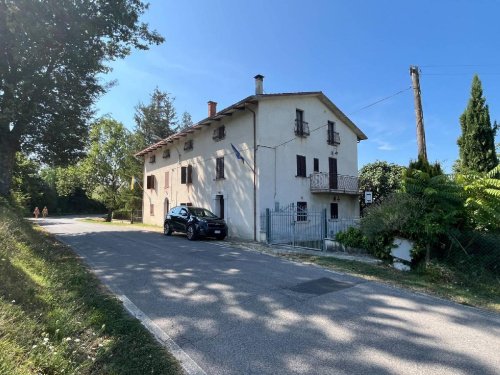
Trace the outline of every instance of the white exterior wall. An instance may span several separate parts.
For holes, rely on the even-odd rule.
[[[191,203],[195,206],[203,206],[218,214],[215,195],[223,195],[225,205],[224,216],[229,226],[229,236],[252,239],[254,233],[253,210],[253,173],[248,165],[253,166],[253,114],[247,110],[236,112],[220,121],[214,121],[208,126],[155,151],[156,163],[149,163],[150,153],[144,156],[144,179],[143,222],[162,226],[166,211],[166,198],[169,202],[169,208],[185,203]],[[331,110],[315,96],[286,96],[261,97],[257,106],[251,106],[256,113],[257,151],[257,198],[256,229],[259,240],[261,213],[267,208],[274,208],[276,202],[282,207],[304,200],[311,210],[326,208],[329,216],[330,202],[338,203],[339,218],[354,218],[359,216],[358,197],[354,195],[310,192],[310,178],[297,177],[296,155],[306,156],[307,177],[313,173],[313,158],[319,158],[319,172],[328,172],[328,157],[337,157],[338,174],[357,177],[357,136],[348,126],[341,122]],[[304,119],[309,125],[310,135],[304,138],[296,136],[294,132],[295,127],[296,109],[304,110]],[[335,147],[327,144],[327,121],[335,121],[335,130],[340,136],[340,145]],[[193,165],[193,184],[181,184],[181,167]],[[224,156],[225,179],[215,181],[216,157]],[[212,139],[213,129],[225,124],[226,138],[217,142]],[[146,189],[146,175],[155,175],[155,189]],[[245,159],[245,164],[236,158],[230,144],[235,145]],[[184,143],[193,138],[193,151],[183,151]],[[165,148],[170,149],[170,158],[163,160],[162,155]],[[169,171],[169,186],[165,186],[165,171]],[[154,204],[154,215],[150,215],[150,204]],[[277,146],[289,140],[288,144]]]
[[[258,153],[257,158],[259,174],[259,188],[258,193],[259,213],[268,208],[274,208],[276,202],[282,207],[300,201],[306,201],[309,209],[319,209],[326,208],[329,216],[330,203],[338,203],[339,209],[339,218],[354,218],[359,216],[359,205],[357,196],[342,194],[322,193],[310,193],[310,178],[296,177],[297,171],[296,155],[302,155],[306,157],[306,164],[307,176],[313,173],[313,158],[319,158],[319,172],[329,172],[329,157],[337,158],[338,174],[352,176],[358,176],[357,155],[357,137],[355,133],[337,118],[335,114],[316,97],[288,96],[290,97],[269,97],[260,100],[257,122]],[[295,135],[294,131],[295,127],[296,109],[304,110],[304,121],[308,123],[310,135],[303,138]],[[340,136],[340,145],[335,147],[327,144],[327,121],[333,121],[335,125],[335,130]],[[289,140],[293,140],[284,145],[275,147]]]
[[[194,206],[201,206],[209,209],[219,215],[215,195],[224,195],[224,217],[228,224],[229,230],[228,235],[243,238],[253,238],[253,173],[246,163],[253,165],[253,115],[248,112],[237,112],[225,120],[215,121],[210,125],[170,144],[154,151],[156,158],[156,163],[149,163],[150,153],[145,156],[144,182],[143,221],[148,224],[163,225],[165,214],[165,199],[169,199],[169,208],[185,203],[190,203]],[[181,167],[187,167],[190,163],[193,167],[192,178],[192,184],[181,184]],[[224,155],[224,171],[225,179],[216,181],[216,158]],[[212,138],[213,130],[221,125],[225,126],[226,138],[216,142]],[[155,175],[155,189],[146,189],[146,175]],[[245,165],[235,157],[231,142],[238,149],[245,160]],[[184,143],[193,138],[193,150],[184,152]],[[162,159],[163,150],[170,149],[170,158]],[[169,171],[169,187],[165,186],[165,171]],[[150,215],[150,204],[154,204],[154,216]]]

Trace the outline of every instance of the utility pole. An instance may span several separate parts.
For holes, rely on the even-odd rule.
[[[425,138],[425,133],[423,119],[423,114],[421,100],[421,93],[419,81],[419,70],[417,66],[410,66],[410,75],[412,80],[412,84],[414,93],[414,99],[416,119],[417,140],[418,152],[418,157],[425,161],[427,161],[426,143]]]

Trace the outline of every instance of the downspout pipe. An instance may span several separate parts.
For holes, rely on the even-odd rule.
[[[256,132],[256,112],[247,106],[247,108],[253,115],[253,172],[253,224],[254,222],[253,229],[254,233],[253,238],[254,241],[257,241],[257,208],[256,199],[257,195],[256,176],[256,157],[257,153]]]

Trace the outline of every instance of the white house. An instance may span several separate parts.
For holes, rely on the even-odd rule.
[[[229,229],[229,236],[263,241],[260,225],[260,214],[268,208],[284,207],[292,203],[304,213],[309,209],[326,208],[330,219],[359,217],[357,167],[357,145],[359,141],[367,139],[366,135],[321,92],[308,92],[263,94],[263,76],[257,75],[255,79],[255,93],[220,111],[216,111],[216,102],[208,101],[208,117],[189,128],[152,145],[136,154],[144,159],[143,223],[162,225],[166,212],[175,205],[190,205],[206,207],[227,221]]]

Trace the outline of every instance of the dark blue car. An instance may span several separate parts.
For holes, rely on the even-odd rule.
[[[170,235],[174,232],[179,232],[186,233],[189,240],[195,240],[199,237],[213,237],[219,240],[223,240],[227,236],[228,228],[224,220],[220,218],[205,208],[189,206],[178,206],[171,209],[166,215],[164,223],[164,235]]]

